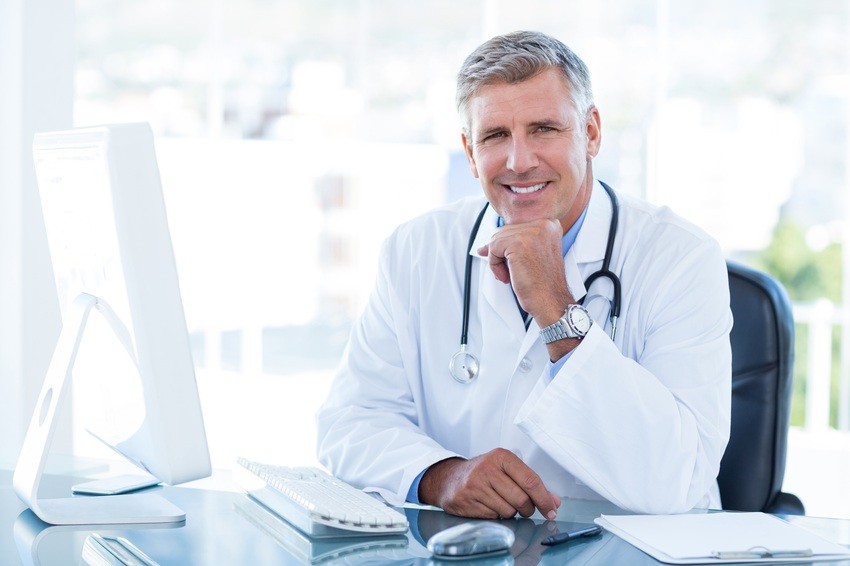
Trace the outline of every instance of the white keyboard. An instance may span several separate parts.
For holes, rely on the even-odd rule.
[[[271,466],[239,458],[234,473],[234,479],[254,498],[291,524],[312,537],[338,536],[350,536],[356,534],[381,534],[404,533],[409,528],[406,517],[373,497],[316,468]]]

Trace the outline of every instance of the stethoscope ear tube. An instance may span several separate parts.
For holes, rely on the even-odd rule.
[[[609,279],[613,287],[611,306],[609,318],[611,322],[611,339],[615,340],[617,321],[620,315],[621,301],[621,283],[618,276],[610,270],[610,263],[613,253],[613,247],[618,227],[619,211],[619,204],[615,191],[606,183],[600,180],[600,183],[607,193],[610,199],[612,207],[612,213],[605,253],[602,266],[600,270],[590,275],[585,281],[585,289],[589,291],[591,284],[597,279],[601,277]]]
[[[616,274],[607,269],[602,269],[588,276],[585,282],[585,289],[589,289],[593,282],[599,278],[606,278],[610,280],[613,286],[613,299],[611,309],[610,318],[614,319],[619,317],[620,311],[620,300],[621,286],[620,281]],[[584,297],[581,302],[584,303]]]
[[[611,333],[610,335],[612,342],[615,338],[616,334],[617,322],[620,312],[620,300],[621,286],[620,281],[616,274],[606,269],[595,272],[588,277],[585,282],[585,289],[589,290],[592,283],[599,278],[605,278],[609,279],[613,286],[611,306],[609,317],[611,324]],[[586,293],[581,302],[583,305],[588,295]]]

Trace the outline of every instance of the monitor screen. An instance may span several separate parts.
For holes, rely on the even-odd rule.
[[[36,135],[33,147],[37,176],[55,280],[64,323],[81,293],[97,298],[97,307],[109,324],[91,320],[83,333],[89,361],[74,368],[74,379],[89,382],[86,424],[90,432],[165,483],[175,484],[207,476],[211,469],[190,347],[156,159],[152,133],[148,124],[124,124]],[[125,362],[117,372],[113,360],[123,356]],[[111,369],[98,376],[97,362]]]

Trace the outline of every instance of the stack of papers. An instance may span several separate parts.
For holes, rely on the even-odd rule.
[[[660,561],[673,564],[805,562],[850,559],[850,549],[831,542],[771,515],[760,513],[719,512],[702,514],[601,516],[594,522]]]

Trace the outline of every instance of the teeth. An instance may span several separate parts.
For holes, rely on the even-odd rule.
[[[532,186],[526,187],[521,187],[509,185],[509,187],[513,193],[526,194],[538,191],[544,187],[546,183],[545,183],[540,183]]]

